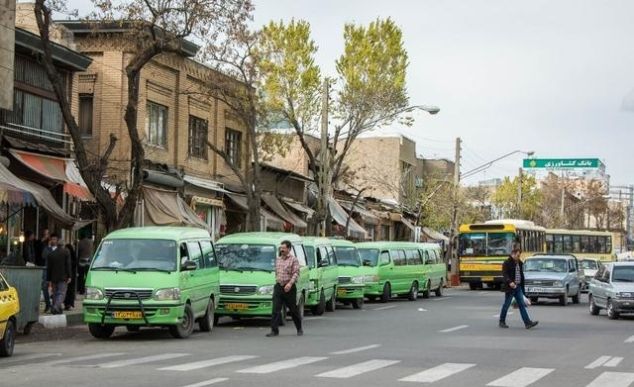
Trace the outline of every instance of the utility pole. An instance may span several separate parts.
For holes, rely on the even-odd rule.
[[[522,216],[522,196],[523,176],[523,170],[520,166],[518,176],[518,187],[517,200],[518,218],[520,219],[524,218]]]
[[[330,183],[330,169],[328,143],[328,108],[329,86],[328,80],[324,78],[322,96],[321,135],[320,168],[320,188],[321,200],[320,204],[321,208],[321,215],[324,217],[319,228],[319,233],[322,237],[326,237],[326,224],[328,216],[329,207]]]
[[[448,251],[448,259],[451,263],[451,285],[459,284],[459,264],[457,254],[456,237],[457,221],[458,199],[458,193],[460,182],[460,172],[461,150],[461,137],[456,138],[455,151],[453,188],[452,203],[453,204],[449,246]]]
[[[561,195],[560,217],[561,221],[561,226],[564,227],[565,227],[565,220],[564,222],[565,216],[565,188],[562,188]]]

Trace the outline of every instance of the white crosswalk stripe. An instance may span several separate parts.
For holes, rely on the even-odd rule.
[[[610,368],[616,367],[622,362],[623,358],[621,357],[614,357],[608,361],[604,364],[602,365],[605,367],[612,367]]]
[[[441,333],[448,333],[453,332],[464,329],[470,327],[467,325],[462,325],[458,326],[442,330],[438,331]]]
[[[459,363],[445,363],[438,366],[398,380],[408,382],[428,383],[432,383],[466,370],[475,366],[477,364]]]
[[[341,368],[337,369],[327,372],[315,375],[319,377],[338,378],[348,378],[356,376],[365,373],[373,371],[390,366],[396,364],[400,362],[399,360],[387,360],[375,359]]]
[[[70,363],[86,361],[100,359],[125,355],[127,353],[102,353],[98,354],[88,355],[74,357],[70,358],[61,359],[61,360],[48,361],[44,363],[41,363],[41,365],[49,366],[56,365],[66,364]]]
[[[605,356],[601,356],[591,363],[586,366],[585,365],[585,369],[594,369],[602,366],[609,367],[615,367],[624,359],[622,358],[614,357],[614,358],[611,356],[607,356],[603,355]]]
[[[501,387],[526,387],[536,382],[554,371],[554,369],[542,368],[535,368],[523,367],[486,385],[488,386]]]
[[[110,362],[97,365],[97,367],[102,368],[117,368],[129,366],[133,365],[144,364],[165,360],[173,359],[186,356],[190,354],[182,353],[165,353],[167,354],[156,355],[143,357],[124,360]]]
[[[157,370],[170,371],[189,371],[199,369],[241,361],[257,358],[257,356],[241,356],[237,355],[235,356],[230,356],[188,363],[166,367],[160,368]]]
[[[212,379],[184,386],[182,387],[203,387],[222,382],[229,380],[228,378],[216,378]]]
[[[631,336],[625,340],[624,343],[634,343],[634,336]]]
[[[294,368],[299,366],[313,363],[328,359],[327,357],[300,357],[298,358],[292,359],[275,362],[245,369],[237,371],[239,373],[247,373],[262,374],[266,374],[288,369]]]
[[[14,357],[9,359],[3,359],[2,363],[0,363],[0,366],[4,366],[9,364],[18,363],[22,363],[26,361],[33,360],[38,360],[53,357],[57,357],[62,356],[62,353],[33,353],[35,354],[21,355],[14,355]]]
[[[380,344],[373,344],[365,346],[361,347],[353,348],[350,349],[333,352],[330,353],[333,355],[340,355],[353,353],[365,351],[371,349],[377,348],[381,346]]]
[[[604,372],[586,386],[588,387],[629,387],[634,381],[634,373],[614,372]]]

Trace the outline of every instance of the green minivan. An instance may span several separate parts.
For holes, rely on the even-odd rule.
[[[326,309],[331,312],[335,311],[336,305],[338,273],[336,255],[330,240],[326,238],[310,237],[304,237],[303,241],[309,272],[309,289],[305,307],[309,307],[313,315],[322,315]]]
[[[364,301],[364,280],[369,268],[363,266],[360,256],[354,243],[350,241],[341,239],[332,239],[331,243],[334,249],[338,267],[338,277],[337,300],[345,305],[351,304],[354,309],[362,309]]]
[[[382,302],[388,302],[392,296],[407,295],[411,301],[417,300],[420,288],[424,291],[428,281],[424,274],[424,264],[419,243],[409,242],[363,242],[356,245],[364,265],[370,268],[366,277],[364,293],[367,298],[372,301],[379,297]]]
[[[308,293],[309,273],[306,260],[306,256],[301,238],[295,234],[275,232],[248,232],[232,234],[224,237],[217,241],[216,248],[220,270],[220,298],[216,318],[220,316],[229,316],[233,318],[256,317],[272,317],[272,296],[275,283],[275,263],[281,243],[286,240],[290,241],[292,245],[291,253],[298,258],[300,266],[300,275],[296,283],[298,310],[302,314]],[[283,322],[287,311],[283,310]]]
[[[428,298],[432,289],[436,296],[442,296],[443,290],[447,276],[447,266],[443,259],[441,247],[437,244],[433,243],[420,243],[420,249],[423,256],[424,264],[423,274],[427,281],[422,294],[424,298]]]
[[[111,336],[116,326],[125,326],[130,331],[136,331],[143,326],[167,326],[174,337],[185,338],[193,332],[195,322],[198,322],[200,330],[208,332],[212,331],[219,291],[219,271],[213,245],[209,233],[202,229],[187,227],[145,227],[123,229],[111,233],[104,238],[96,252],[88,273],[86,284],[86,294],[83,304],[84,320],[88,325],[90,333],[95,337],[104,339]]]

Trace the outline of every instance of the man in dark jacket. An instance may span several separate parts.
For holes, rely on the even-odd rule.
[[[58,246],[58,235],[52,234],[49,241],[49,245],[44,252],[47,262],[47,279],[52,290],[53,294],[53,301],[51,311],[54,315],[63,313],[63,302],[65,297],[67,286],[71,279],[71,259],[69,251],[64,246]]]
[[[521,249],[519,243],[514,243],[509,258],[504,262],[502,267],[505,293],[505,298],[500,315],[499,328],[508,328],[506,321],[507,313],[513,299],[514,298],[519,308],[521,316],[525,325],[526,329],[531,329],[537,325],[539,321],[531,321],[527,311],[524,299],[524,285],[525,283],[523,267],[523,263],[520,259]]]

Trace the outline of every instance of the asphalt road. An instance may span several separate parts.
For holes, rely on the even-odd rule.
[[[277,338],[266,338],[268,321],[223,321],[211,334],[197,332],[187,340],[172,339],[167,331],[147,329],[133,335],[121,328],[111,340],[101,341],[91,338],[86,329],[72,328],[67,339],[19,340],[13,358],[0,359],[0,386],[147,386],[200,387],[209,385],[226,386],[397,386],[420,385],[443,386],[584,386],[617,387],[634,385],[634,318],[609,321],[604,313],[597,317],[589,315],[585,295],[580,305],[559,306],[555,303],[532,306],[529,313],[541,323],[533,330],[524,329],[517,310],[506,319],[511,328],[504,330],[496,327],[502,295],[499,291],[447,290],[444,297],[413,302],[401,300],[386,304],[368,303],[362,311],[343,308],[320,317],[306,317],[304,337],[297,337],[290,321]]]

